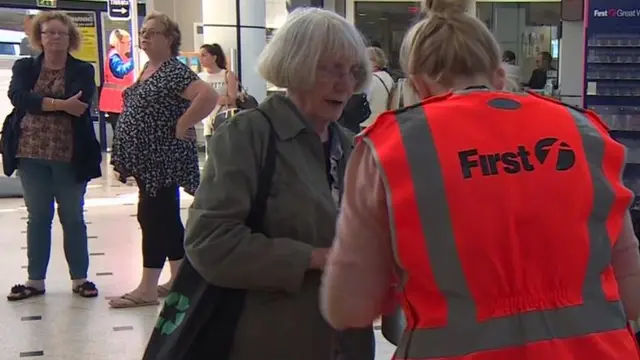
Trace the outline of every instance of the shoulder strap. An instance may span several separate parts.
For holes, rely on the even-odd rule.
[[[228,83],[229,77],[229,71],[226,69],[222,70],[225,72],[224,75],[224,81],[226,86],[225,87],[226,91],[225,96],[229,97],[229,81]],[[227,104],[226,107],[231,107],[231,104]]]
[[[400,92],[402,87],[402,83],[399,79],[399,81],[394,83],[392,87],[390,92],[390,96],[388,98],[386,108],[388,110],[394,110],[399,107],[400,103],[402,103],[401,95]]]
[[[401,83],[399,80],[398,85],[399,83],[398,90],[398,109],[404,108],[405,104],[404,103],[404,95],[406,83],[406,79],[403,79]]]
[[[251,209],[246,221],[247,226],[251,228],[253,233],[264,233],[264,221],[267,205],[268,197],[272,187],[276,164],[276,140],[275,133],[272,122],[266,113],[260,109],[256,108],[268,122],[269,126],[269,136],[268,143],[264,160],[258,176],[258,181],[256,195],[251,205]]]
[[[391,94],[390,91],[390,90],[386,84],[381,77],[376,74],[373,74],[373,76],[374,76],[381,82],[384,87],[386,91],[388,96]]]

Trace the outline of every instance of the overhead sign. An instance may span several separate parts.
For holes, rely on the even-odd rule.
[[[111,20],[118,21],[127,21],[131,19],[132,0],[108,0],[108,15]]]
[[[57,0],[37,0],[36,6],[38,7],[55,8],[57,4]]]

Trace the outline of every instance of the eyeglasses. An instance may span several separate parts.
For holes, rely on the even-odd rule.
[[[47,37],[53,37],[57,36],[61,37],[65,37],[69,36],[69,33],[67,32],[61,31],[57,31],[45,30],[47,31],[43,31],[40,33],[44,35]]]
[[[141,29],[139,33],[140,37],[144,37],[148,38],[149,37],[153,37],[164,33],[164,31],[160,31],[155,29]]]
[[[330,78],[338,80],[343,78],[349,75],[356,80],[360,79],[364,77],[366,72],[364,68],[357,66],[351,68],[347,70],[337,67],[332,68],[328,67],[320,66],[318,69],[321,75],[326,78]]]

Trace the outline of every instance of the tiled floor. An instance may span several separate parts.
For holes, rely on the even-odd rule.
[[[102,291],[100,298],[89,300],[72,296],[61,240],[62,236],[60,224],[55,220],[51,263],[49,267],[46,296],[17,303],[10,303],[0,298],[0,359],[5,360],[24,358],[66,360],[139,360],[156,319],[159,307],[119,310],[109,310],[105,297],[116,296],[134,287],[139,277],[141,262],[138,224],[135,217],[137,196],[137,188],[120,184],[107,176],[90,184],[86,204],[86,218],[88,226],[91,260],[90,275]],[[25,245],[26,213],[21,199],[0,199],[0,251],[2,258],[0,281],[0,295],[7,293],[13,284],[23,282],[26,276],[26,254]],[[377,330],[378,343],[376,360],[390,359],[394,348],[384,340]],[[187,207],[192,199],[186,194],[183,198],[183,207]],[[183,210],[183,220],[187,219]]]

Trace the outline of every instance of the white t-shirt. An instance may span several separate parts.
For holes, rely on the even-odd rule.
[[[502,66],[505,72],[506,77],[505,90],[507,91],[511,91],[515,92],[520,90],[520,84],[521,80],[520,69],[518,66],[506,63],[502,63]]]
[[[216,73],[211,73],[204,71],[198,74],[199,78],[211,86],[212,86],[219,96],[223,96],[227,95],[227,82],[226,78],[227,74],[227,70],[222,70]],[[204,127],[204,135],[207,136],[211,135],[213,130],[212,127],[213,119],[218,112],[220,111],[221,107],[220,105],[216,105],[210,116],[202,120]]]
[[[367,98],[370,104],[371,113],[370,117],[361,124],[362,128],[368,126],[383,112],[387,110],[387,105],[394,82],[393,78],[385,71],[377,71],[373,73],[370,89],[367,93]]]

